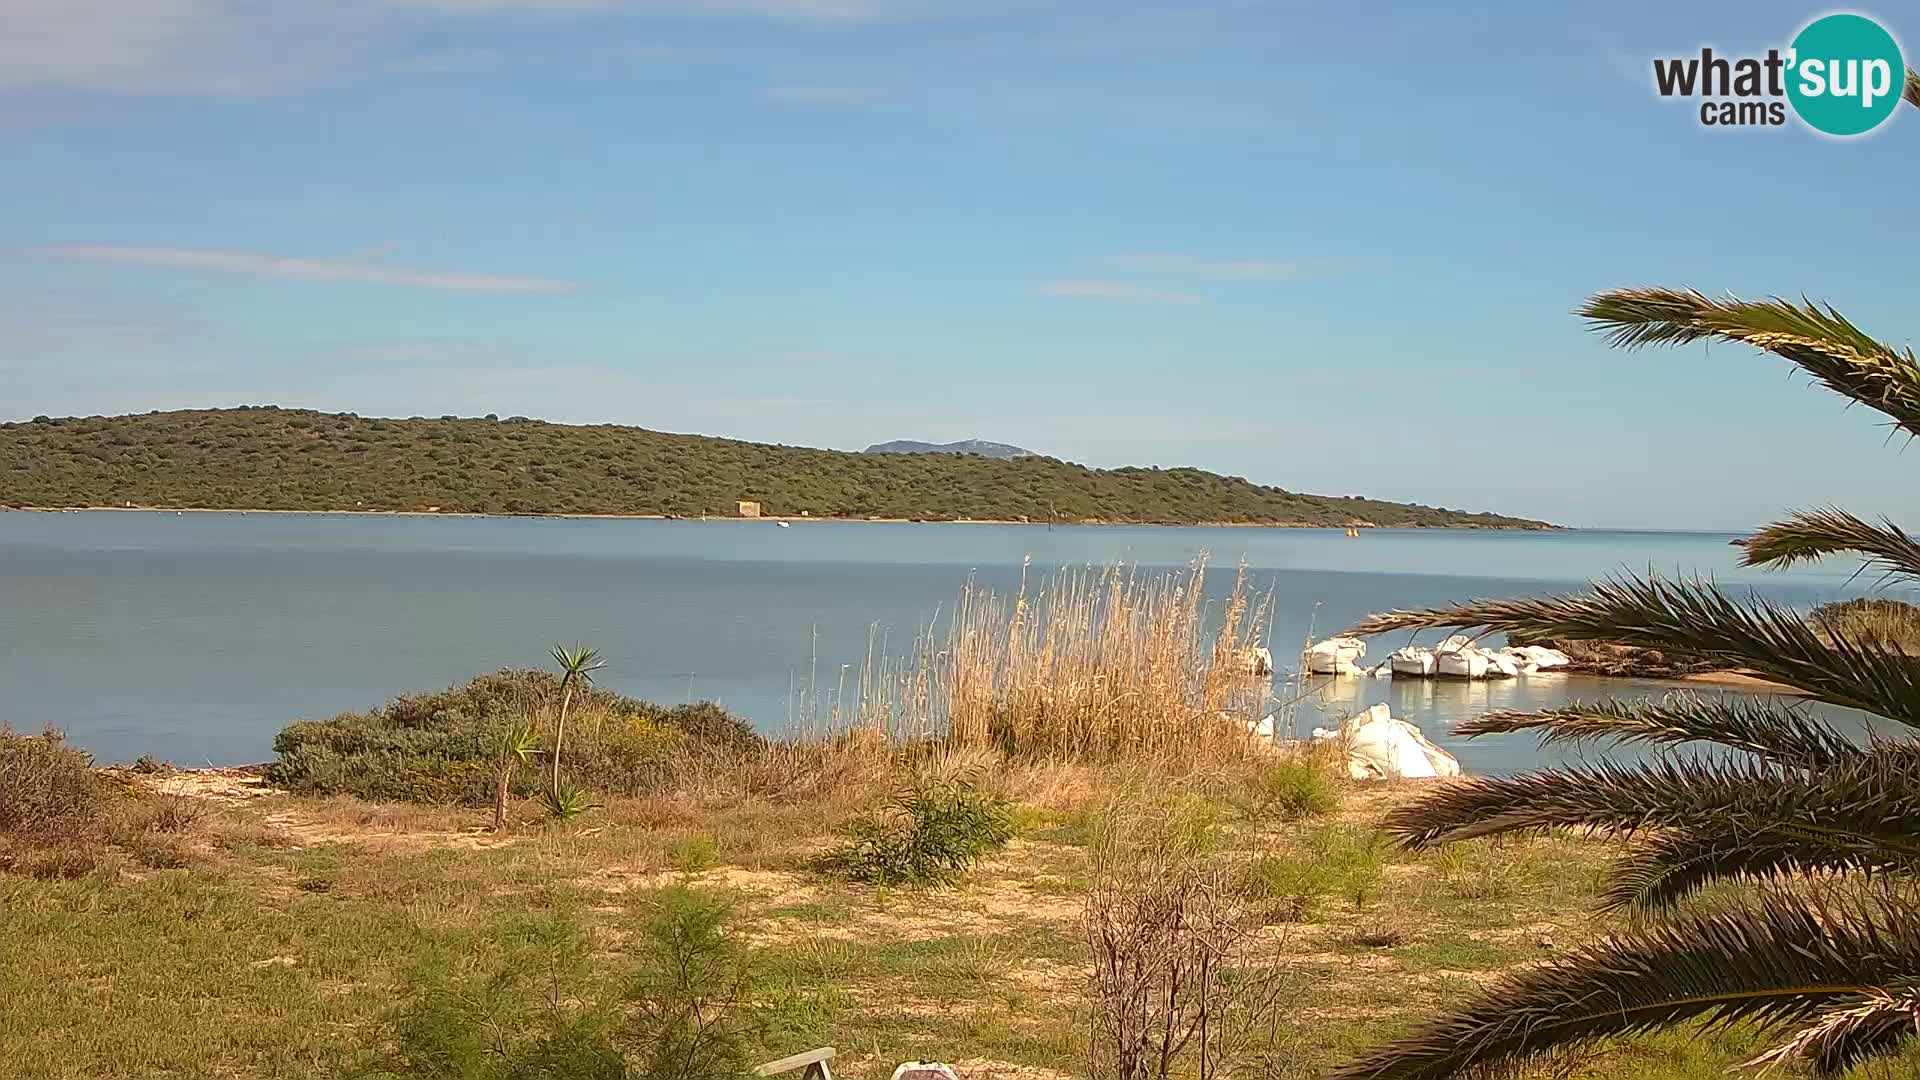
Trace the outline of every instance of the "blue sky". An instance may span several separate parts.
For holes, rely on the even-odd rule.
[[[1195,465],[1301,490],[1500,510],[1586,525],[1747,528],[1786,508],[1825,503],[1916,518],[1911,458],[1869,414],[1790,377],[1782,361],[1733,348],[1608,352],[1568,312],[1590,291],[1630,283],[1817,296],[1895,344],[1919,332],[1911,191],[1920,157],[1920,114],[1909,110],[1866,139],[1830,141],[1800,127],[1716,132],[1650,90],[1651,57],[1778,46],[1824,8],[1785,4],[1336,4],[1101,0],[539,0],[0,0],[0,419],[265,402],[391,416],[498,412],[854,449],[882,439],[986,437],[1097,465]],[[1896,9],[1867,10],[1905,40],[1920,40]]]

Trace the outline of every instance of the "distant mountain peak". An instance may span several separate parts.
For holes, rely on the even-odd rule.
[[[911,440],[899,440],[871,445],[863,453],[904,453],[975,454],[985,457],[1003,459],[1030,456],[1036,456],[1033,452],[1013,445],[977,439],[969,439],[955,442],[940,444]]]

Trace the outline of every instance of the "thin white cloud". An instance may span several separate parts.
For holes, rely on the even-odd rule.
[[[1042,283],[1035,289],[1039,294],[1048,296],[1091,299],[1133,304],[1197,304],[1203,299],[1198,294],[1144,286],[1126,282],[1085,280],[1067,280]]]
[[[62,259],[196,271],[222,272],[296,281],[370,284],[469,293],[516,294],[549,294],[575,291],[579,286],[574,282],[550,278],[451,271],[413,270],[366,263],[288,257],[255,252],[92,245],[55,245],[38,249],[43,254]]]
[[[796,23],[859,24],[968,16],[977,0],[331,0],[323,4],[271,0],[0,0],[0,87],[46,86],[114,93],[258,96],[358,77],[384,69],[432,70],[432,57],[411,59],[395,42],[431,40],[431,34],[490,19],[664,17],[687,19],[757,19]],[[468,51],[450,62],[471,65],[476,57]]]
[[[1173,253],[1132,253],[1116,257],[1114,263],[1134,270],[1158,273],[1199,276],[1225,280],[1300,280],[1323,277],[1342,272],[1351,267],[1351,260],[1319,257],[1289,258],[1222,258]]]
[[[840,86],[810,85],[788,85],[768,88],[764,93],[768,99],[783,103],[813,105],[855,105],[862,104],[869,100],[868,93],[855,88]]]
[[[402,57],[388,63],[385,68],[391,72],[405,74],[468,74],[496,69],[504,64],[506,57],[500,51],[485,49],[448,49]]]
[[[244,96],[263,93],[312,80],[347,63],[363,49],[379,11],[366,0],[347,0],[326,4],[262,4],[236,0],[5,0],[0,3],[0,86],[56,86],[100,91]]]

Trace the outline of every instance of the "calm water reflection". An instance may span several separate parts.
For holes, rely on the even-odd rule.
[[[269,757],[272,735],[289,720],[370,706],[400,691],[437,688],[502,665],[537,663],[553,641],[587,640],[607,654],[606,686],[656,700],[717,699],[771,731],[786,722],[790,685],[806,678],[816,646],[821,683],[864,658],[871,628],[900,643],[947,605],[970,575],[995,588],[1011,588],[1028,556],[1036,567],[1126,561],[1172,567],[1210,551],[1209,591],[1223,591],[1240,561],[1275,595],[1275,656],[1291,653],[1296,643],[1381,608],[1570,589],[1588,578],[1628,569],[1702,573],[1800,606],[1858,593],[1844,564],[1770,575],[1737,568],[1726,535],[1627,532],[1503,533],[1372,531],[1353,541],[1337,530],[1018,527],[817,522],[779,530],[766,523],[358,517],[330,515],[0,512],[0,721],[25,730],[53,724],[108,761],[150,752],[184,763],[257,761]],[[1305,730],[1379,700],[1440,738],[1451,722],[1490,707],[1527,707],[1657,687],[1562,677],[1477,685],[1348,680],[1305,698],[1296,721]],[[1502,771],[1539,759],[1531,738],[1510,738],[1454,747],[1471,770]]]

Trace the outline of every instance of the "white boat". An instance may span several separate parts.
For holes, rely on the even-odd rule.
[[[1487,659],[1488,663],[1487,678],[1511,678],[1519,676],[1525,670],[1531,669],[1531,665],[1516,657],[1507,649],[1498,650],[1480,650]]]
[[[1437,651],[1435,658],[1435,674],[1447,678],[1485,679],[1491,666],[1488,653],[1469,645],[1446,651]]]
[[[1397,677],[1430,678],[1436,673],[1436,658],[1433,649],[1417,646],[1408,646],[1391,653],[1388,660],[1392,674]]]
[[[1304,664],[1309,673],[1325,675],[1358,675],[1364,673],[1357,663],[1366,653],[1366,643],[1359,638],[1342,636],[1311,644],[1303,655]]]
[[[1524,656],[1528,662],[1541,671],[1568,666],[1571,662],[1569,657],[1562,651],[1542,646],[1529,645],[1512,647],[1508,651]]]

